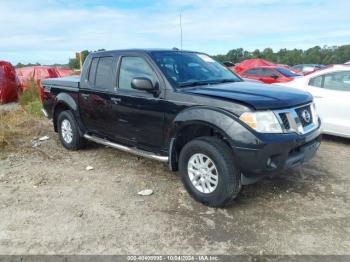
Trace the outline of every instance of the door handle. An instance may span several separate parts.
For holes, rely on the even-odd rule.
[[[90,95],[88,94],[81,94],[81,95],[84,99],[88,99]]]
[[[114,104],[119,104],[117,103],[121,102],[122,99],[120,98],[116,98],[112,97],[111,100]]]

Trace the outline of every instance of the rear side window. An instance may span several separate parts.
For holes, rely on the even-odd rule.
[[[260,69],[256,69],[258,68],[254,69],[250,69],[244,72],[244,74],[249,75],[256,76],[260,75]]]
[[[283,68],[279,67],[281,68],[276,68],[277,71],[283,75],[287,77],[293,77],[300,76],[300,74],[297,74],[289,70],[290,69]]]
[[[96,70],[98,62],[99,59],[97,58],[93,58],[91,64],[89,72],[88,81],[92,84],[96,83],[95,82]]]
[[[138,77],[145,77],[150,79],[153,83],[154,85],[157,81],[157,78],[154,71],[146,61],[146,60],[140,57],[123,57],[121,63],[120,67],[119,80],[118,87],[121,89],[127,89],[131,90],[132,89],[131,84],[132,79]]]
[[[278,73],[272,70],[263,68],[262,70],[261,68],[261,73],[260,75],[262,76],[269,77],[273,75],[278,75]]]
[[[98,89],[105,90],[109,90],[113,91],[114,89],[114,73],[115,69],[114,65],[114,61],[113,57],[100,57],[97,66],[95,84],[95,88]]]

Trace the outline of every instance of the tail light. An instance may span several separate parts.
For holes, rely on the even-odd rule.
[[[44,88],[41,84],[40,80],[38,80],[37,83],[39,87],[40,94],[40,98],[43,103],[44,100]]]

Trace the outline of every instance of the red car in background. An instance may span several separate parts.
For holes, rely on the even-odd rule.
[[[250,68],[242,71],[238,73],[241,77],[246,78],[257,80],[268,84],[275,83],[287,82],[291,81],[296,77],[300,77],[301,75],[293,72],[290,70],[286,68],[278,66],[257,66],[259,67]]]

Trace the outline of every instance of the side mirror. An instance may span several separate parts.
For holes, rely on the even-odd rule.
[[[279,76],[275,74],[274,74],[270,76],[271,78],[275,79],[279,78]]]
[[[135,77],[137,78],[133,78],[131,82],[131,87],[134,89],[139,90],[150,91],[154,91],[156,89],[151,80],[147,78],[143,77]]]

